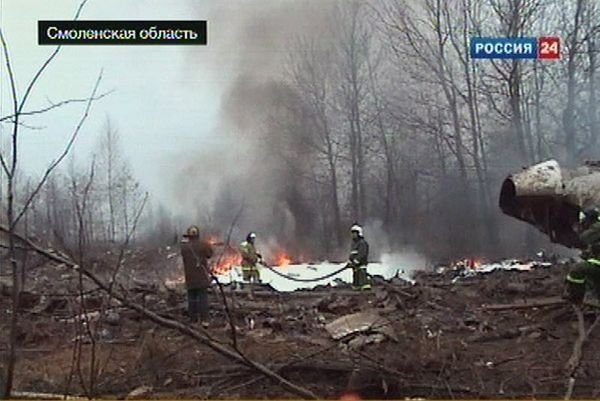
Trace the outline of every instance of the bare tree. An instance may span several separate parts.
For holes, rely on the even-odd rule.
[[[367,60],[370,49],[371,34],[363,20],[364,10],[360,2],[352,0],[339,9],[339,22],[337,32],[334,33],[338,39],[338,70],[341,92],[339,96],[338,112],[347,117],[349,145],[350,143],[349,155],[351,166],[351,206],[353,219],[363,220],[367,216],[366,185],[365,181],[366,165],[365,151],[366,147],[364,112],[364,104],[367,95],[368,75]]]
[[[310,146],[321,156],[325,159],[329,177],[329,189],[331,210],[333,217],[333,233],[339,246],[342,236],[338,172],[339,146],[339,141],[332,130],[332,93],[335,83],[332,74],[332,61],[322,49],[318,47],[314,38],[298,38],[297,47],[303,50],[299,57],[292,53],[289,62],[290,78],[296,90],[309,108],[314,119],[314,126],[315,130],[312,135],[307,135]]]
[[[118,135],[116,129],[113,128],[109,119],[107,119],[105,131],[100,143],[100,147],[102,155],[101,161],[106,174],[105,178],[106,194],[108,202],[109,221],[108,234],[109,241],[114,243],[116,235],[115,197],[115,171],[118,171],[117,165],[118,161],[116,148],[118,148]]]
[[[19,159],[19,136],[22,125],[21,117],[33,113],[25,110],[25,106],[40,77],[58,54],[61,48],[59,45],[44,62],[31,79],[22,95],[18,95],[15,76],[9,50],[3,30],[0,30],[0,37],[7,74],[9,80],[10,96],[13,106],[12,114],[3,118],[9,120],[12,128],[10,152],[0,154],[0,163],[7,180],[7,206],[6,217],[9,229],[9,256],[11,263],[13,281],[10,337],[9,341],[10,347],[8,361],[5,376],[3,394],[5,398],[9,397],[12,389],[16,359],[16,347],[18,316],[18,308],[20,289],[18,283],[18,264],[15,252],[15,236],[19,222],[30,206],[32,201],[38,194],[50,175],[68,154],[72,147],[88,115],[92,103],[95,98],[102,75],[100,74],[93,88],[90,96],[85,103],[86,107],[80,120],[74,129],[69,140],[61,154],[50,164],[19,210],[16,206],[15,201],[17,193],[16,175]],[[74,19],[78,18],[86,2],[85,0],[79,6]]]

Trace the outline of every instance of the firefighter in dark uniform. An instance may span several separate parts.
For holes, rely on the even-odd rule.
[[[352,243],[348,266],[352,268],[353,272],[353,279],[352,288],[355,290],[367,290],[371,289],[370,279],[367,273],[367,269],[369,250],[369,246],[367,242],[364,238],[362,227],[356,223],[351,227],[352,239]]]
[[[191,226],[186,231],[180,244],[180,248],[184,265],[185,281],[188,299],[188,314],[192,322],[198,322],[199,317],[203,327],[207,328],[209,324],[208,290],[212,279],[209,270],[208,261],[213,255],[213,250],[209,242],[200,239],[199,230],[198,226]]]
[[[580,239],[587,246],[581,253],[582,262],[576,264],[566,277],[566,292],[565,297],[575,304],[581,304],[585,296],[586,288],[591,289],[596,297],[600,300],[600,215],[597,208],[585,210],[580,216],[580,221],[578,229]]]

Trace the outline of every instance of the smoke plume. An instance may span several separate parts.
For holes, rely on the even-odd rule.
[[[225,235],[239,212],[232,234],[232,240],[239,243],[251,230],[257,233],[257,244],[265,256],[273,258],[284,249],[300,258],[316,239],[310,237],[316,223],[311,208],[319,206],[311,203],[297,184],[302,165],[301,154],[304,150],[301,139],[306,129],[306,124],[300,120],[295,125],[299,128],[282,130],[279,121],[295,113],[301,106],[286,82],[286,61],[290,52],[289,44],[304,34],[327,27],[327,10],[335,3],[310,0],[298,2],[262,1],[247,2],[243,1],[214,2],[207,16],[205,1],[197,11],[197,18],[209,19],[209,47],[190,50],[185,74],[193,79],[198,72],[196,66],[202,65],[202,71],[208,71],[219,85],[219,121],[206,146],[188,151],[185,161],[172,181],[174,198],[180,207],[182,218],[199,222],[204,227]]]

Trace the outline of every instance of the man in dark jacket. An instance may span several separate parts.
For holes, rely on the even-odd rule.
[[[208,259],[212,257],[213,251],[209,242],[200,240],[199,234],[199,230],[197,226],[189,227],[180,244],[184,267],[186,284],[188,299],[188,313],[192,322],[196,322],[200,319],[203,327],[208,327],[209,310],[208,309],[208,288],[210,287],[211,279],[208,263]]]
[[[592,289],[596,297],[600,300],[600,215],[597,209],[588,209],[581,214],[579,228],[579,236],[582,242],[586,245],[586,249],[581,253],[581,257],[584,261],[576,264],[566,277],[566,298],[575,304],[581,304],[585,296],[586,286]]]
[[[371,286],[369,278],[367,274],[367,269],[369,250],[369,246],[363,235],[363,230],[361,226],[356,223],[351,227],[352,241],[351,250],[349,260],[349,265],[353,270],[353,290],[367,290],[371,289]]]

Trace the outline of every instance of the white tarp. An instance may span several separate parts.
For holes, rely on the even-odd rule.
[[[313,282],[300,282],[287,279],[276,274],[263,266],[260,270],[261,279],[264,284],[268,284],[278,291],[283,292],[289,292],[301,289],[310,289],[320,285],[330,285],[334,286],[341,282],[348,283],[352,283],[352,269],[347,269],[329,278]],[[323,262],[316,264],[302,264],[290,265],[283,267],[273,267],[279,272],[286,275],[301,279],[312,279],[324,276],[334,272],[342,267],[346,264]],[[403,272],[410,271],[408,267],[386,265],[382,263],[370,263],[367,268],[368,273],[375,276],[381,276],[385,279],[390,279],[394,277],[399,277],[414,284],[414,281]],[[235,267],[230,272],[223,275],[217,276],[220,282],[224,283],[235,282],[243,282],[240,267]]]

